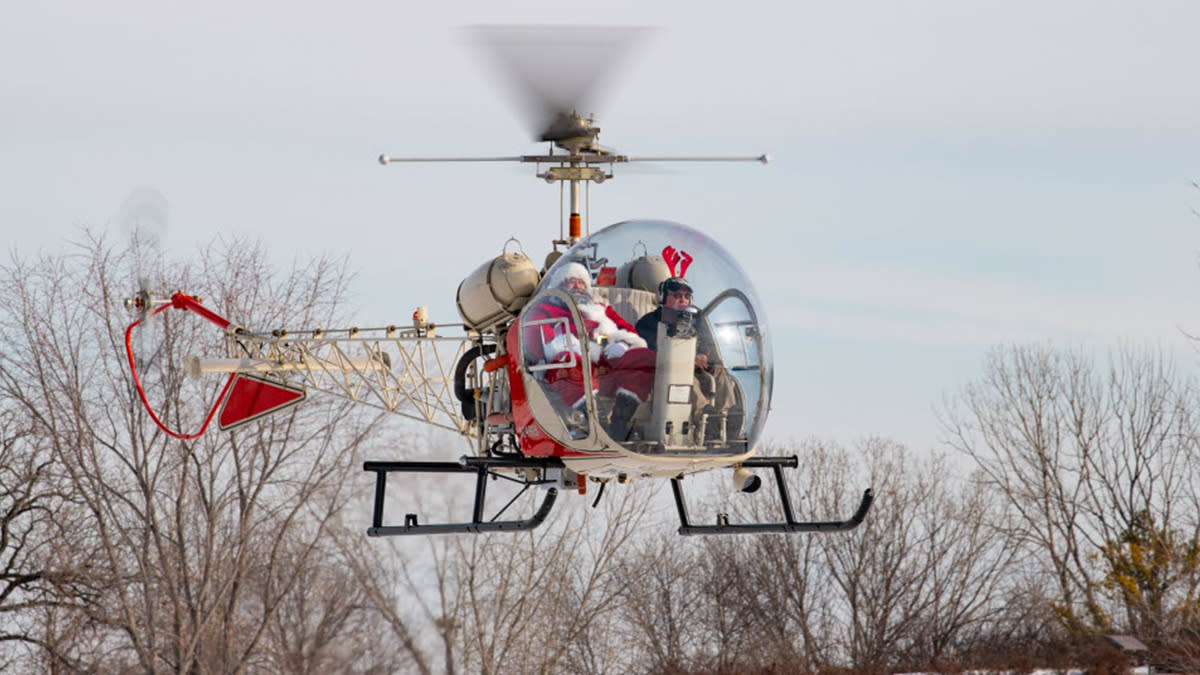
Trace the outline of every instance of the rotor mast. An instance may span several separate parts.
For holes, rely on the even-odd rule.
[[[593,180],[601,182],[611,176],[602,170],[587,166],[581,158],[584,149],[602,155],[607,153],[598,143],[599,128],[594,125],[594,118],[589,115],[586,119],[579,115],[577,111],[572,110],[570,114],[560,113],[543,132],[540,140],[552,143],[551,149],[556,146],[567,151],[568,155],[567,163],[572,170],[561,176],[554,176],[553,169],[538,175],[549,182],[565,180],[569,182],[568,245],[572,245],[582,237],[580,183],[584,180]]]

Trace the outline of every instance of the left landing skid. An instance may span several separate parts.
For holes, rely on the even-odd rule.
[[[743,468],[769,468],[773,470],[785,521],[773,523],[729,523],[728,514],[718,513],[716,525],[694,525],[690,523],[680,478],[672,478],[672,487],[681,523],[678,534],[685,535],[742,534],[765,533],[805,533],[846,531],[853,529],[863,522],[873,502],[874,494],[872,489],[865,490],[857,510],[849,519],[841,521],[797,521],[794,516],[791,499],[784,479],[783,468],[794,468],[798,466],[798,457],[752,457],[742,463]]]
[[[562,462],[555,458],[521,458],[463,457],[459,462],[383,461],[366,461],[363,466],[365,471],[376,473],[376,486],[371,527],[367,531],[368,536],[381,536],[472,533],[530,530],[540,525],[548,515],[556,500],[558,492],[555,487],[549,487],[539,508],[531,517],[521,520],[496,520],[517,498],[532,486],[552,483],[544,478],[548,469],[562,469]],[[420,524],[416,513],[405,514],[405,525],[383,525],[383,516],[386,488],[387,473],[476,473],[476,483],[471,522]],[[538,471],[544,480],[540,481],[525,480],[523,489],[491,519],[485,519],[484,510],[487,481],[493,469],[526,469]]]

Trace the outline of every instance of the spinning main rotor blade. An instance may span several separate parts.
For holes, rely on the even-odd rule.
[[[604,26],[477,26],[467,29],[471,41],[483,50],[508,81],[527,124],[536,141],[555,141],[579,135],[581,129],[567,120],[573,113],[587,114],[595,111],[592,107],[599,96],[598,90],[613,69],[649,30],[645,28]]]
[[[484,157],[393,157],[382,153],[378,158],[378,162],[385,166],[392,163],[451,162],[462,162],[466,163],[485,162],[553,163],[569,161],[579,164],[606,164],[635,162],[640,163],[693,162],[756,162],[762,164],[770,163],[771,159],[767,154],[752,156],[647,156],[643,157],[614,154],[583,154],[570,156],[562,155],[535,155]]]

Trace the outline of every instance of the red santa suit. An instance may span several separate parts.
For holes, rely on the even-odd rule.
[[[577,296],[577,306],[585,324],[585,333],[589,339],[587,350],[591,366],[593,391],[602,396],[615,398],[623,396],[645,401],[653,389],[656,357],[632,326],[609,306],[587,295]],[[546,370],[546,380],[567,406],[581,405],[583,401],[582,351],[571,313],[561,298],[545,298],[529,310],[524,320],[526,326],[524,334],[527,357],[547,363],[565,363],[575,361],[576,367]],[[570,270],[558,282],[570,275],[577,278],[583,266],[571,262],[568,266],[578,268]],[[541,324],[528,325],[538,320],[551,320]],[[590,275],[585,281],[590,285]]]

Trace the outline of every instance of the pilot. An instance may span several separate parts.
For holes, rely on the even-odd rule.
[[[589,343],[587,351],[592,364],[592,384],[603,419],[611,403],[611,413],[605,429],[615,441],[627,440],[634,415],[640,404],[648,398],[654,383],[655,355],[631,325],[612,308],[592,295],[590,274],[582,264],[571,261],[558,267],[549,285],[562,289],[571,296],[584,320]],[[532,308],[524,321],[567,318],[569,329],[565,331],[562,323],[546,323],[532,327],[525,333],[527,343],[532,349],[542,344],[543,354],[539,355],[546,363],[564,363],[581,356],[581,350],[569,309],[558,299],[551,297]],[[564,403],[580,412],[585,410],[582,370],[578,367],[547,370],[547,381]]]
[[[731,375],[723,366],[715,349],[711,336],[697,316],[697,308],[692,306],[693,288],[687,279],[677,276],[666,279],[659,286],[660,306],[640,318],[636,325],[637,333],[644,339],[651,350],[657,350],[658,323],[668,324],[670,336],[678,331],[695,332],[697,337],[693,390],[693,415],[709,415],[709,423],[705,425],[705,434],[708,439],[725,437],[726,431],[736,434],[743,424],[744,413],[738,403],[736,385]]]

